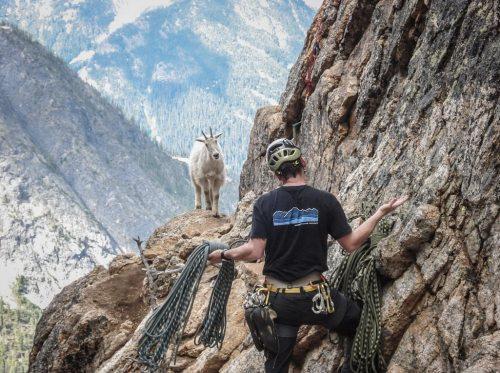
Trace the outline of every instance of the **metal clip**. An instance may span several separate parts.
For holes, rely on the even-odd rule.
[[[318,287],[318,293],[313,297],[312,302],[313,303],[312,307],[312,311],[316,314],[328,313],[327,312],[327,311],[324,298]]]
[[[330,292],[329,286],[321,283],[318,287],[318,293],[313,297],[312,302],[313,303],[312,307],[312,311],[316,314],[326,314],[334,312],[334,307]]]

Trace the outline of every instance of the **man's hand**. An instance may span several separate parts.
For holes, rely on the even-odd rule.
[[[379,209],[355,230],[349,234],[338,239],[338,241],[347,252],[352,252],[359,248],[368,238],[380,220],[386,215],[390,213],[405,202],[408,198],[408,196],[403,196],[401,197],[392,199],[388,202],[379,207]]]
[[[224,255],[226,259],[235,261],[244,260],[251,261],[259,259],[263,257],[266,244],[266,239],[254,238],[248,242],[242,245],[225,251]],[[211,264],[217,264],[222,262],[221,254],[223,250],[215,250],[207,257]]]
[[[209,254],[208,259],[212,265],[214,265],[222,262],[221,256],[222,250],[216,250]]]
[[[391,199],[388,203],[386,203],[379,207],[378,211],[379,211],[382,216],[388,215],[388,214],[392,212],[398,207],[408,200],[408,196],[401,196],[403,197],[395,198]]]

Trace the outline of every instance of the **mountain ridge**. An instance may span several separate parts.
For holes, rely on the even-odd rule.
[[[97,88],[118,105],[173,156],[186,157],[189,153],[191,139],[199,136],[201,130],[211,126],[225,132],[222,142],[230,176],[234,179],[239,177],[240,167],[244,159],[248,133],[252,120],[253,111],[261,105],[276,102],[294,56],[298,53],[313,11],[301,1],[280,2],[264,0],[253,2],[238,0],[209,2],[197,0],[143,2],[140,6],[130,2],[87,1],[45,2],[33,5],[28,1],[8,1],[0,9],[0,14],[36,35],[46,45],[72,65],[83,79]],[[127,6],[140,7],[137,14],[125,14]],[[230,191],[233,205],[236,199],[234,187]],[[109,29],[113,22],[121,27]]]
[[[82,82],[78,75],[63,62],[14,26],[2,23],[0,27],[0,125],[2,140],[0,149],[2,180],[0,187],[3,209],[0,236],[0,260],[3,268],[10,268],[2,279],[1,295],[8,298],[10,291],[9,286],[19,274],[27,277],[29,288],[28,299],[39,305],[46,305],[50,300],[50,296],[64,285],[97,265],[107,264],[116,253],[135,249],[131,237],[136,235],[147,236],[157,224],[185,209],[191,204],[192,194],[185,164],[171,158],[132,123],[126,120],[120,111],[105,101],[95,89]]]

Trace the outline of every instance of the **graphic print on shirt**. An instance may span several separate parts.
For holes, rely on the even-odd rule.
[[[319,214],[318,209],[314,208],[302,209],[296,208],[298,207],[294,207],[288,211],[278,211],[274,212],[273,217],[273,225],[275,226],[292,225],[296,226],[306,224],[318,224],[318,218]]]

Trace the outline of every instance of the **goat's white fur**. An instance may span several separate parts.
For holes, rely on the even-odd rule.
[[[201,192],[203,191],[205,198],[206,210],[212,210],[215,216],[219,216],[219,197],[220,189],[225,181],[225,166],[222,153],[219,145],[215,142],[219,155],[219,159],[214,159],[210,154],[210,152],[205,143],[199,141],[204,141],[204,138],[198,138],[195,142],[192,149],[189,160],[189,169],[191,178],[195,192],[195,209],[201,209]]]

